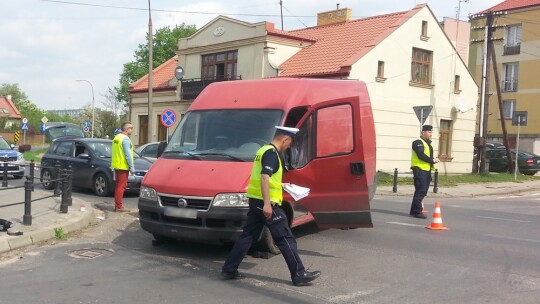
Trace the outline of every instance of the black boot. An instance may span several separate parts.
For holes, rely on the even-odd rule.
[[[304,274],[293,278],[292,281],[295,286],[303,286],[319,277],[321,274],[321,272],[319,271],[307,272],[307,270]]]

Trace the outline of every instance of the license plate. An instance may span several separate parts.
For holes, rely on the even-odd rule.
[[[198,214],[198,211],[193,209],[179,208],[174,208],[167,207],[164,211],[164,215],[172,217],[183,218],[196,219]]]

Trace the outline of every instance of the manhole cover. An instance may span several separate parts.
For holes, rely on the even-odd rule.
[[[101,257],[108,256],[112,255],[115,252],[111,249],[93,248],[83,248],[85,249],[80,249],[69,251],[68,254],[70,256],[76,258],[93,259]]]

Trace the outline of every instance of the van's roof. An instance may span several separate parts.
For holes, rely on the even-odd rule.
[[[301,79],[297,78],[272,78],[274,79],[246,80],[217,82],[210,85],[202,91],[192,104],[189,110],[228,109],[251,109],[255,108],[280,109],[286,110],[294,107],[303,106],[310,106],[317,103],[325,101],[343,99],[361,95],[360,101],[369,103],[369,99],[366,87],[364,82],[356,80]]]

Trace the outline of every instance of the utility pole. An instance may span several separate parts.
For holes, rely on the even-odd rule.
[[[483,14],[472,16],[472,18],[486,17],[486,22],[484,28],[484,39],[477,40],[473,40],[472,43],[480,42],[484,42],[483,55],[483,62],[482,71],[480,112],[479,116],[480,120],[479,127],[479,133],[475,136],[474,145],[477,149],[477,153],[473,162],[473,173],[486,173],[486,137],[488,121],[489,97],[489,78],[490,64],[492,52],[492,44],[490,42],[492,38],[493,30],[492,28],[494,19],[494,14],[491,10],[485,14]],[[473,30],[483,29],[481,27],[473,27]]]
[[[152,112],[153,104],[153,85],[152,87],[153,81],[152,73],[153,67],[153,35],[151,13],[150,0],[148,0],[149,11],[148,32],[148,39],[149,59],[148,82],[148,122],[147,139],[147,143],[153,141],[152,138],[153,116]],[[143,144],[140,141],[139,144]]]
[[[283,2],[284,1],[280,0],[279,4],[280,4],[281,20],[281,29],[284,30],[283,14]]]

